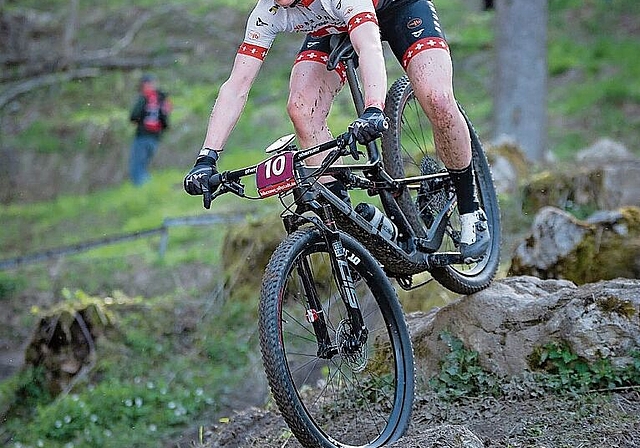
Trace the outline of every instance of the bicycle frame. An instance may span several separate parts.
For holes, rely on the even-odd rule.
[[[455,194],[450,195],[447,203],[435,218],[425,237],[417,238],[406,217],[393,200],[386,201],[392,209],[386,212],[398,228],[399,236],[394,242],[383,235],[365,219],[317,180],[322,175],[330,175],[340,180],[350,189],[366,189],[370,195],[394,195],[405,189],[421,189],[429,194],[441,190],[452,191],[453,187],[448,172],[427,174],[394,180],[385,170],[377,141],[372,141],[366,147],[367,159],[364,163],[334,164],[340,157],[350,155],[356,159],[360,156],[355,150],[348,133],[344,133],[335,139],[308,149],[299,149],[291,144],[294,135],[281,138],[267,148],[267,152],[275,155],[257,165],[218,174],[212,178],[212,186],[221,185],[221,189],[214,193],[213,198],[225,192],[230,191],[240,196],[244,196],[244,187],[238,182],[242,177],[258,174],[260,166],[270,161],[281,163],[291,163],[296,182],[291,178],[276,186],[271,194],[281,193],[278,188],[283,187],[283,193],[292,189],[297,208],[292,215],[283,216],[287,232],[291,233],[301,226],[310,223],[320,228],[325,235],[336,231],[336,227],[324,223],[338,221],[339,227],[354,236],[382,263],[388,275],[405,278],[443,266],[463,263],[462,256],[457,252],[437,252],[442,242],[448,221],[456,204]],[[357,57],[347,36],[338,37],[327,64],[328,69],[335,68],[339,62],[345,63],[347,80],[356,110],[360,115],[365,106],[356,71]],[[320,166],[307,166],[302,162],[310,157],[324,152],[329,152]],[[348,278],[343,283],[346,297],[348,293]],[[329,204],[331,208],[329,217],[325,204]],[[317,217],[303,216],[309,211]],[[288,158],[290,162],[284,162],[279,158]],[[333,268],[338,269],[338,260]]]
[[[352,189],[366,189],[372,194],[392,194],[402,188],[416,188],[420,185],[429,185],[434,189],[449,188],[448,175],[438,173],[393,180],[383,169],[380,160],[364,164],[331,165],[339,158],[349,154],[348,137],[346,133],[335,139],[308,149],[299,150],[288,142],[270,151],[276,153],[271,159],[292,152],[292,161],[297,183],[293,190],[297,208],[293,214],[285,216],[285,226],[289,233],[308,223],[312,223],[326,232],[330,230],[325,224],[323,204],[329,204],[341,226],[359,240],[385,265],[385,269],[391,274],[398,272],[417,274],[440,266],[462,262],[460,253],[436,253],[428,245],[439,247],[448,218],[455,203],[452,199],[434,221],[427,238],[417,239],[408,225],[402,226],[403,215],[399,209],[393,218],[401,233],[397,241],[392,241],[383,235],[349,205],[344,202],[318,181],[319,176],[328,174],[343,180]],[[244,197],[244,189],[239,179],[257,173],[261,164],[220,173],[212,177],[212,186],[221,188],[213,193],[212,200],[228,191]],[[321,166],[307,166],[302,162],[311,156],[330,151]],[[318,217],[305,216],[305,212],[311,212]],[[353,173],[362,171],[362,177]]]

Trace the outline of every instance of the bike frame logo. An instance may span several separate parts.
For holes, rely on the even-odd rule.
[[[355,309],[359,308],[355,287],[349,268],[349,262],[355,265],[360,264],[360,258],[353,254],[352,254],[338,242],[333,244],[334,251],[337,257],[338,267],[344,280],[344,284],[342,285],[345,295],[350,307]]]

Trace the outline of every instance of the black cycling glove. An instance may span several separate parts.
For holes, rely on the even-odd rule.
[[[185,177],[183,183],[185,191],[191,195],[203,195],[203,204],[206,209],[210,208],[212,191],[211,193],[209,186],[209,180],[213,175],[218,173],[216,166],[216,162],[218,157],[217,153],[212,152],[212,156],[199,156],[196,160],[194,166]]]
[[[382,111],[376,107],[368,107],[359,118],[352,123],[349,127],[349,132],[360,144],[365,145],[374,140],[382,135],[382,132],[389,128],[388,122]]]

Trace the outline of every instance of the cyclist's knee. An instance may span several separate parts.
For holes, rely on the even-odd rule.
[[[291,95],[287,105],[287,112],[295,128],[302,131],[306,130],[310,131],[324,126],[328,115],[329,107],[324,105],[324,101],[319,101],[311,97],[307,98],[302,95]]]
[[[432,122],[434,126],[438,128],[449,127],[460,120],[459,112],[455,98],[452,91],[426,87],[421,93],[416,92],[420,98],[420,102],[425,112]]]

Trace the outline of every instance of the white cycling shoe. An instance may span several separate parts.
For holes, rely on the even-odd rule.
[[[484,256],[489,247],[491,238],[489,232],[486,215],[482,209],[478,209],[477,211],[460,215],[461,229],[460,252],[465,262],[479,261]]]

